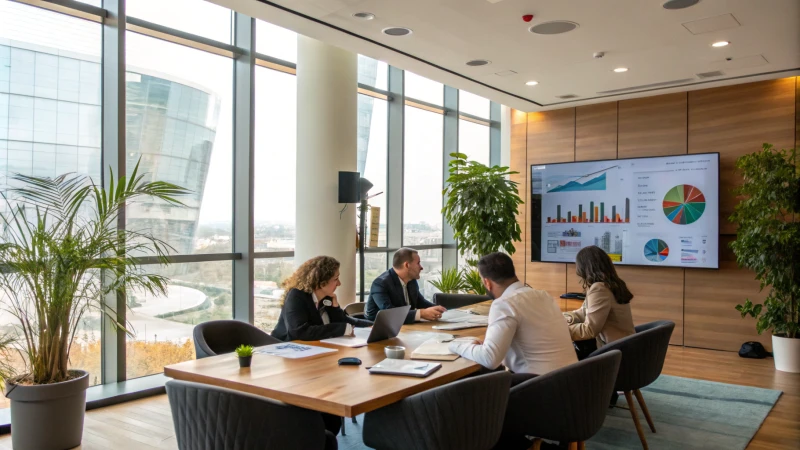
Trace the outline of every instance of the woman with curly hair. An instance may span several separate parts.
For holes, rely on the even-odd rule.
[[[579,359],[584,359],[593,351],[608,343],[635,333],[630,304],[633,297],[626,284],[618,275],[610,258],[603,250],[596,246],[589,246],[580,250],[576,256],[576,272],[585,291],[585,300],[580,309],[570,312],[564,313],[568,323],[571,336],[575,344]]]
[[[278,323],[271,335],[283,341],[296,340],[312,341],[353,334],[353,327],[364,327],[371,326],[372,322],[353,318],[345,314],[339,305],[335,291],[341,284],[339,280],[339,270],[340,264],[336,259],[326,256],[318,256],[303,263],[282,285],[285,290],[281,312]]]

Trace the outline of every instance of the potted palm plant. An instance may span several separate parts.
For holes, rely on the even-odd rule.
[[[108,295],[123,293],[129,289],[139,289],[155,295],[165,295],[168,281],[164,276],[147,273],[130,254],[156,255],[165,265],[170,246],[146,231],[116,229],[116,224],[125,205],[143,198],[158,199],[173,205],[183,205],[175,198],[189,192],[173,184],[159,181],[145,182],[136,165],[130,177],[122,177],[115,183],[112,172],[108,189],[95,185],[89,177],[70,174],[53,179],[19,175],[11,177],[16,187],[9,189],[4,212],[0,213],[2,240],[0,244],[0,282],[3,296],[0,304],[18,320],[16,337],[25,365],[24,372],[5,381],[5,395],[11,402],[12,441],[14,449],[64,449],[81,445],[86,391],[89,383],[88,372],[69,368],[69,353],[80,320],[88,311],[99,311],[124,329],[124,324],[116,322],[117,313],[103,299]]]
[[[448,294],[457,294],[465,288],[461,273],[457,268],[453,267],[454,268],[447,268],[439,271],[439,279],[429,280],[428,282],[441,292]]]
[[[755,303],[748,299],[736,307],[743,317],[750,316],[756,319],[756,328],[759,334],[765,331],[771,331],[775,366],[777,370],[799,373],[800,369],[800,169],[797,164],[797,150],[775,150],[771,144],[764,144],[762,151],[742,156],[737,160],[736,167],[743,177],[743,184],[736,191],[742,198],[729,219],[738,224],[737,238],[730,245],[740,266],[753,270],[760,283],[761,290],[768,289],[768,294],[762,303]]]

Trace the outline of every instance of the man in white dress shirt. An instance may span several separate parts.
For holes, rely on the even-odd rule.
[[[482,257],[478,264],[478,270],[489,295],[495,299],[490,308],[488,326],[483,342],[476,339],[475,343],[462,341],[451,344],[450,350],[491,370],[497,369],[502,363],[516,374],[533,374],[540,375],[577,362],[577,358],[566,322],[557,304],[547,292],[530,288],[518,280],[511,258],[506,254],[497,252]]]

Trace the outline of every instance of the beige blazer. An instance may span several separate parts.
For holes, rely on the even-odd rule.
[[[586,298],[581,308],[564,314],[572,317],[572,322],[569,326],[570,333],[573,341],[596,339],[598,348],[606,344],[635,333],[630,304],[619,304],[610,290],[602,283],[593,283],[586,292]]]

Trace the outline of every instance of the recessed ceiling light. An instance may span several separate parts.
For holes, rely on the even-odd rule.
[[[619,73],[627,72],[628,70],[629,69],[624,67],[621,67],[613,69],[614,72]]]
[[[353,17],[363,20],[373,20],[375,17],[375,15],[371,13],[367,12],[358,12],[353,14]]]
[[[728,41],[717,41],[719,42],[714,42],[712,45],[712,47],[718,47],[716,48],[728,46],[731,43]]]
[[[575,22],[559,20],[560,21],[551,21],[538,24],[529,28],[530,33],[548,35],[560,34],[568,32],[578,28],[579,24],[575,23]]]
[[[533,86],[538,85],[538,82],[536,81],[529,81],[525,83],[528,86]]]
[[[488,60],[484,60],[478,59],[476,60],[471,60],[466,62],[466,65],[474,67],[484,66],[492,63]]]
[[[390,27],[382,30],[383,33],[387,35],[396,37],[403,36],[411,35],[413,31],[411,29],[403,27]]]

